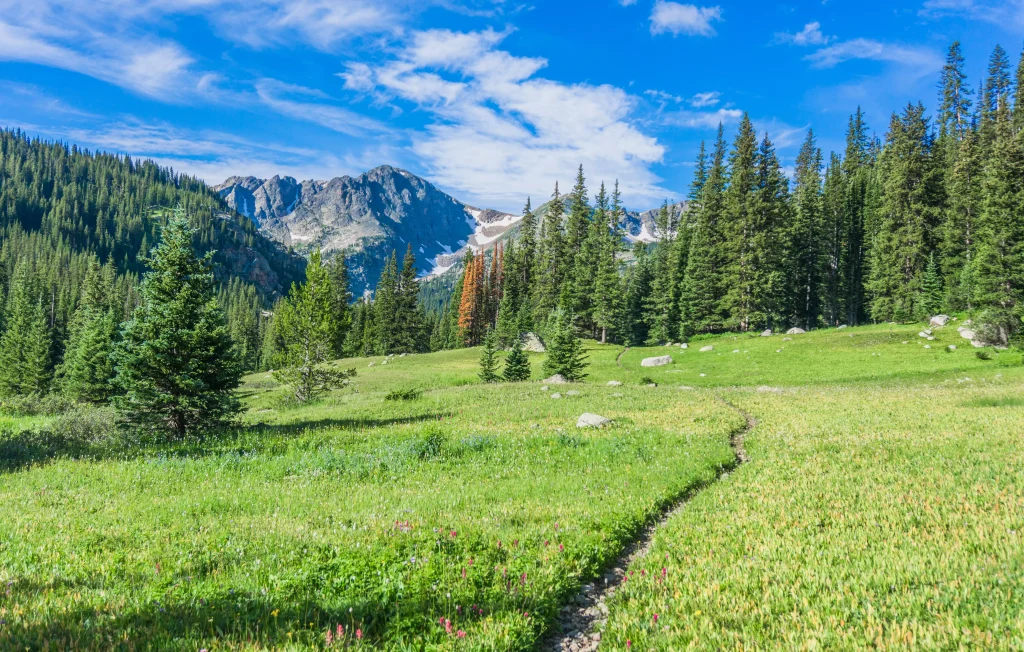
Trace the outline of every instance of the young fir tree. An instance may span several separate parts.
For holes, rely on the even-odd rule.
[[[592,274],[591,270],[587,269],[588,257],[584,251],[590,231],[591,208],[588,201],[588,194],[582,165],[580,165],[574,186],[569,196],[570,210],[565,227],[565,234],[562,255],[566,267],[559,295],[560,304],[568,307],[576,319],[584,318],[590,298],[586,288],[587,284],[586,278]]]
[[[989,64],[986,78],[981,90],[981,98],[979,116],[979,128],[983,143],[986,147],[990,146],[995,136],[995,125],[997,114],[1002,105],[1009,109],[1011,89],[1010,63],[1006,52],[998,43],[994,48],[989,60]]]
[[[588,374],[584,372],[588,364],[582,343],[576,335],[572,323],[572,318],[562,309],[555,312],[553,332],[547,348],[547,355],[543,367],[543,371],[546,376],[560,375],[570,382],[582,381]]]
[[[224,317],[216,302],[210,252],[199,257],[191,245],[195,232],[179,209],[163,230],[161,241],[147,261],[151,270],[145,274],[141,290],[141,302],[130,321],[122,326],[122,339],[114,350],[115,386],[123,393],[114,399],[124,425],[139,431],[178,440],[188,437],[200,437],[208,430],[220,427],[231,420],[239,410],[239,402],[234,392],[240,381],[241,371]]]
[[[493,329],[488,329],[483,339],[483,346],[480,359],[480,367],[479,378],[486,383],[492,383],[497,382],[501,379],[498,374],[497,343],[497,339]]]
[[[566,260],[563,228],[564,202],[556,182],[552,199],[549,203],[547,212],[544,217],[537,261],[538,268],[535,276],[537,287],[535,305],[536,321],[539,325],[558,306],[565,273]]]
[[[869,181],[872,175],[870,145],[862,110],[858,107],[857,111],[850,117],[846,138],[846,149],[842,163],[842,175],[846,192],[843,221],[846,235],[843,256],[843,280],[841,284],[845,289],[842,303],[845,309],[845,324],[856,325],[865,320],[864,307],[864,278],[869,245],[865,235],[865,221]]]
[[[333,306],[334,295],[328,268],[323,264],[320,251],[312,254],[306,269],[306,281],[300,285],[294,285],[277,314],[278,326],[284,345],[282,368],[275,370],[274,378],[292,388],[295,399],[300,402],[307,402],[343,385],[355,374],[355,370],[341,370],[327,363],[334,358],[338,327]]]
[[[421,351],[425,348],[425,339],[427,335],[425,322],[426,318],[419,301],[420,286],[418,281],[414,255],[411,242],[403,259],[401,272],[399,277],[397,303],[395,314],[396,326],[393,346],[389,353],[413,353]]]
[[[785,229],[790,220],[789,214],[790,202],[788,181],[783,173],[772,143],[766,134],[758,150],[756,188],[751,206],[750,258],[748,275],[751,282],[748,328],[778,328],[785,318],[787,291],[786,277],[784,271],[786,240]]]
[[[512,342],[511,347],[506,357],[504,370],[502,375],[505,382],[521,382],[529,380],[531,375],[531,370],[529,358],[524,349],[521,337],[515,337]]]
[[[0,340],[0,395],[19,396],[44,393],[47,389],[50,377],[49,370],[51,341],[46,312],[37,283],[30,271],[27,262],[22,262],[15,268],[5,309],[5,330]]]
[[[107,402],[111,394],[114,371],[111,355],[118,333],[118,323],[108,302],[108,288],[103,281],[101,266],[95,256],[91,261],[83,287],[79,306],[69,325],[69,336],[62,363],[55,369],[56,384],[62,393],[79,401],[97,403]]]
[[[621,198],[618,181],[616,180],[611,199],[611,205],[606,214],[606,223],[602,225],[595,219],[599,230],[598,257],[594,273],[594,321],[600,332],[600,340],[602,344],[608,342],[608,334],[610,330],[614,332],[621,323],[623,306],[623,290],[617,255],[621,249],[622,235],[620,223],[622,211]]]
[[[976,132],[972,130],[967,132],[954,151],[950,169],[945,178],[947,200],[944,209],[944,218],[941,229],[941,240],[939,244],[941,255],[940,266],[951,310],[968,310],[972,308],[974,291],[973,272],[979,216],[982,202],[982,159]]]
[[[922,284],[922,295],[919,301],[925,316],[933,316],[937,314],[942,310],[943,304],[943,293],[942,280],[934,252],[929,255],[929,261],[925,269]]]
[[[376,288],[373,301],[374,327],[374,339],[373,352],[380,355],[388,355],[395,352],[399,342],[404,336],[400,331],[402,322],[403,299],[401,292],[396,252],[392,251],[382,272]]]

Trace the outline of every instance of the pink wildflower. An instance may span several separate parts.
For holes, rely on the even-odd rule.
[[[462,630],[458,630],[457,635],[457,637],[461,639],[466,637],[466,632]]]
[[[356,632],[356,636],[357,640],[361,640],[363,636],[362,631],[361,629],[357,629]]]
[[[659,616],[658,614],[653,614],[653,624],[657,624]]]
[[[326,633],[326,644],[329,648],[333,643],[333,637],[332,633],[330,629],[328,629]]]
[[[462,577],[464,580],[467,576],[467,573],[465,568],[463,568],[462,571]]]
[[[630,649],[632,644],[631,640],[629,640],[627,639],[626,645],[627,649]]]
[[[450,620],[446,619],[445,620],[445,629],[447,634],[451,634],[452,632],[452,628]]]
[[[559,552],[564,551],[564,546],[563,544],[559,544]]]

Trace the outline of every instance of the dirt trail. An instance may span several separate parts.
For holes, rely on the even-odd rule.
[[[757,426],[757,421],[753,416],[720,396],[715,395],[717,400],[744,417],[746,424],[731,435],[730,441],[735,457],[733,462],[720,468],[712,480],[693,486],[667,507],[652,524],[643,529],[596,581],[586,584],[572,601],[560,611],[558,628],[555,633],[544,640],[539,649],[560,652],[592,652],[598,649],[601,639],[601,634],[608,617],[607,601],[615,592],[632,562],[646,555],[651,547],[655,533],[663,524],[684,508],[690,500],[702,490],[716,483],[738,466],[749,461],[744,445],[744,438]]]
[[[625,353],[629,351],[630,347],[627,346],[619,353],[616,359],[616,364],[620,367],[622,366],[621,359]]]

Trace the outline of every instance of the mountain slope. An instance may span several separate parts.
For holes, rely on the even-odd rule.
[[[451,266],[465,247],[487,247],[519,221],[519,217],[491,210],[481,210],[458,201],[416,175],[390,166],[381,166],[356,177],[345,176],[325,181],[310,180],[299,182],[289,176],[264,179],[252,177],[233,177],[213,188],[229,205],[258,224],[262,232],[302,252],[318,246],[325,253],[343,252],[347,256],[355,295],[374,286],[388,255],[395,249],[400,257],[411,243],[420,272],[431,273]]]

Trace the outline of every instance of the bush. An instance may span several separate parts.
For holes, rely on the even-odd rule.
[[[24,396],[12,396],[0,400],[0,413],[12,416],[55,416],[66,412],[76,407],[77,403],[72,399],[61,394],[52,393],[43,395],[39,394],[32,394]]]
[[[448,439],[447,435],[435,426],[431,426],[424,430],[420,437],[415,439],[410,442],[410,452],[412,456],[422,461],[437,459],[441,457]]]
[[[410,401],[419,399],[422,395],[422,389],[404,389],[394,390],[385,395],[384,400],[387,401]]]
[[[988,361],[992,359],[991,354],[986,350],[978,350],[975,354],[977,358],[984,361]]]

